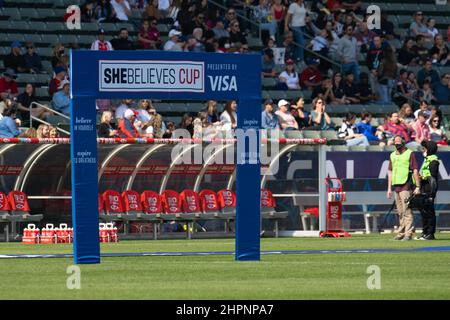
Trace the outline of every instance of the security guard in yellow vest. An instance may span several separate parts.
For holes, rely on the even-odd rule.
[[[423,150],[424,161],[420,170],[421,178],[421,192],[425,197],[425,201],[421,202],[419,209],[422,217],[423,227],[422,235],[417,240],[435,240],[436,216],[434,206],[434,201],[438,188],[439,159],[436,154],[438,148],[436,143],[432,141],[422,141],[421,145]]]
[[[404,139],[400,136],[395,136],[394,139],[395,151],[391,153],[388,171],[388,187],[387,196],[390,200],[392,196],[392,187],[394,188],[396,205],[399,216],[400,225],[398,231],[398,233],[394,240],[412,240],[412,235],[414,231],[413,214],[411,210],[406,203],[412,194],[420,194],[420,178],[416,159],[412,151],[406,148]],[[412,184],[416,184],[414,190]]]

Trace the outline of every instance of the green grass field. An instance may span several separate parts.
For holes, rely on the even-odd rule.
[[[0,259],[0,299],[217,299],[269,299],[273,300],[300,299],[450,299],[450,251],[432,251],[428,252],[363,253],[338,253],[274,255],[263,255],[260,262],[236,262],[232,255],[204,256],[112,257],[103,259],[100,265],[81,265],[81,290],[69,290],[66,286],[67,275],[66,268],[73,263],[71,258],[23,259]],[[357,235],[352,238],[334,239],[302,238],[261,239],[262,250],[313,250],[395,248],[415,248],[435,246],[450,246],[450,234],[437,234],[437,241],[414,241],[404,242],[392,241],[392,235]],[[102,244],[102,252],[221,251],[234,251],[234,239],[216,239],[212,240],[191,240],[123,241],[117,244]],[[20,243],[0,243],[0,254],[33,254],[72,253],[71,245],[24,245]],[[381,271],[381,290],[371,290],[367,289],[367,268],[371,265],[378,265]]]

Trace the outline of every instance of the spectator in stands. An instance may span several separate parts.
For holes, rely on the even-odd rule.
[[[213,100],[209,100],[206,105],[206,108],[200,111],[207,113],[206,114],[207,118],[207,122],[211,124],[216,124],[220,123],[220,117],[217,110],[217,101]]]
[[[113,47],[111,43],[105,39],[105,30],[103,29],[99,29],[98,34],[98,39],[92,43],[91,48],[91,50],[108,51],[114,50],[113,49]]]
[[[8,67],[4,73],[3,72],[3,77],[0,78],[0,98],[3,100],[7,100],[5,99],[17,97],[18,93],[17,84],[15,80],[17,77],[16,73],[15,73],[14,69],[9,68]]]
[[[191,137],[198,139],[210,139],[215,138],[218,133],[218,127],[211,124],[207,122],[207,116],[205,112],[199,112],[193,122],[194,130],[193,136]]]
[[[425,112],[421,111],[419,111],[416,122],[414,123],[413,128],[414,129],[413,136],[416,142],[420,144],[423,140],[427,140],[426,141],[430,140],[430,134],[429,127],[427,123],[428,116]]]
[[[358,132],[358,128],[355,124],[356,120],[356,114],[349,112],[346,116],[342,125],[339,129],[337,134],[338,138],[344,140],[347,146],[368,146],[369,144],[367,137],[363,134]]]
[[[236,111],[237,105],[236,101],[232,100],[227,102],[224,109],[224,110],[220,116],[220,120],[222,123],[222,129],[226,131],[230,131],[236,128],[237,126],[237,115]]]
[[[337,54],[342,64],[342,73],[346,74],[349,71],[353,73],[354,79],[359,79],[359,75],[360,71],[358,62],[359,56],[359,50],[356,39],[353,35],[353,26],[348,26],[345,30],[345,34],[338,43]]]
[[[369,143],[371,142],[378,143],[379,141],[378,137],[374,134],[375,132],[375,128],[371,125],[372,115],[369,111],[363,111],[361,115],[361,121],[356,124],[359,133],[363,134],[367,139]],[[380,145],[384,145],[384,143],[380,143]]]
[[[179,129],[183,129],[189,132],[189,133],[192,138],[193,134],[194,127],[193,124],[193,117],[189,113],[185,113],[182,118],[180,123],[178,127]]]
[[[381,15],[381,34],[384,35],[387,40],[393,40],[394,38],[398,38],[394,31],[394,24],[388,19],[388,15],[385,10],[382,10]]]
[[[443,66],[449,66],[450,64],[450,50],[446,43],[444,42],[443,37],[442,35],[438,34],[437,34],[434,39],[434,45],[430,50],[429,54],[430,53],[432,61],[435,64]]]
[[[216,20],[215,26],[212,30],[214,33],[214,37],[217,39],[219,39],[223,37],[227,38],[230,36],[228,31],[225,28],[224,20],[220,17],[219,16]]]
[[[203,35],[203,30],[200,28],[196,28],[193,30],[193,34],[187,37],[188,41],[186,42],[184,51],[193,52],[204,52],[205,50],[204,40]]]
[[[418,63],[419,65],[423,65],[429,58],[429,51],[427,47],[425,46],[426,42],[426,38],[422,35],[418,35],[416,38],[416,44],[413,48],[418,58]]]
[[[39,107],[34,104],[32,105],[33,102],[37,102],[35,95],[35,89],[32,84],[28,83],[25,88],[24,92],[17,96],[17,104],[18,114],[23,124],[29,124],[30,114],[30,105],[31,107],[31,112],[32,116],[36,117],[42,120],[45,120],[47,116],[51,115],[53,113],[42,107]]]
[[[231,44],[231,46],[233,46],[237,43],[246,44],[248,43],[246,36],[240,29],[240,25],[238,21],[239,20],[233,20],[230,24],[230,32],[229,30],[230,37],[229,37]]]
[[[116,14],[116,18],[120,21],[128,21],[129,19],[132,15],[131,8],[129,4],[128,0],[111,0],[111,4]]]
[[[271,130],[275,129],[279,129],[278,117],[274,114],[273,109],[273,100],[269,99],[265,101],[264,105],[264,109],[262,112],[261,121],[261,125],[262,129],[271,129]]]
[[[231,24],[232,21],[236,19],[236,11],[232,6],[231,9],[230,7],[225,15],[224,23],[225,29],[227,29],[229,31]]]
[[[276,76],[275,67],[274,54],[272,49],[268,48],[267,49],[263,50],[262,61],[262,73],[263,77],[274,77]]]
[[[414,123],[416,119],[416,117],[410,104],[406,103],[404,103],[400,109],[398,114],[401,121],[407,125],[407,126],[412,128],[412,123]]]
[[[374,92],[370,84],[368,74],[364,72],[363,71],[360,75],[360,81],[358,86],[359,88],[359,95],[360,103],[365,104],[369,104],[377,100],[377,96]]]
[[[409,145],[412,144],[412,140],[409,128],[404,122],[403,120],[399,118],[399,114],[397,112],[393,112],[388,115],[388,119],[384,125],[378,127],[378,131],[383,135],[381,139],[379,135],[380,140],[386,139],[388,145],[394,144],[394,136],[400,136],[404,139],[405,143]]]
[[[42,65],[40,56],[35,52],[35,48],[32,42],[28,42],[25,44],[26,52],[24,55],[24,58],[26,66],[30,73],[37,73],[42,71]]]
[[[428,18],[427,23],[427,32],[428,34],[427,41],[432,41],[439,33],[439,31],[435,28],[436,20],[432,18]]]
[[[9,99],[10,98],[0,101],[0,117],[1,119],[3,113],[6,109],[10,109],[16,106],[13,99]]]
[[[48,138],[49,136],[49,126],[45,124],[40,124],[37,129],[36,132],[36,137],[39,138]]]
[[[100,113],[105,112],[103,111],[108,111],[112,110],[112,101],[109,99],[96,99],[96,110]]]
[[[28,71],[25,60],[21,53],[21,49],[22,45],[19,41],[14,41],[11,45],[11,50],[10,54],[5,57],[4,60],[4,65],[6,68],[10,68],[19,73],[23,73]]]
[[[112,112],[110,111],[104,111],[102,114],[101,118],[101,122],[98,129],[98,137],[101,138],[113,138],[118,136],[118,130],[115,130],[111,124],[112,118]]]
[[[414,14],[413,19],[415,20],[411,23],[409,28],[410,36],[415,37],[419,35],[424,36],[424,37],[428,36],[428,31],[427,27],[423,22],[424,19],[422,11],[418,11]]]
[[[290,112],[296,121],[298,125],[298,129],[301,130],[307,128],[312,125],[311,124],[311,116],[308,112],[304,110],[304,106],[305,102],[303,97],[299,97],[299,98],[293,100],[290,107]]]
[[[289,111],[290,103],[283,99],[278,102],[278,109],[275,113],[275,114],[278,118],[279,125],[280,129],[285,131],[294,130],[298,130],[299,128],[297,122],[290,112]]]
[[[416,120],[417,119],[420,111],[422,111],[426,116],[428,119],[431,115],[431,112],[429,104],[425,101],[422,101],[419,106],[419,109],[414,112],[414,116]]]
[[[168,138],[172,138],[173,133],[175,129],[175,126],[173,122],[172,121],[168,121],[166,127],[166,131],[165,129],[161,137],[166,139]],[[156,117],[155,120],[157,119]]]
[[[182,32],[184,36],[187,36],[193,34],[194,29],[199,28],[204,32],[209,29],[207,28],[205,21],[205,14],[202,12],[198,12],[192,20],[182,25]]]
[[[369,46],[366,56],[366,65],[370,71],[369,76],[369,81],[372,88],[377,93],[379,89],[378,86],[378,71],[380,67],[381,62],[384,56],[383,51],[387,44],[383,42],[380,36],[375,36]]]
[[[401,66],[401,67],[405,68],[409,66],[414,66],[418,64],[419,60],[419,58],[414,48],[414,40],[411,38],[406,38],[404,41],[402,48],[399,50],[398,57],[398,61]]]
[[[49,126],[49,138],[59,138],[59,133],[56,127],[52,126]]]
[[[330,78],[326,77],[325,77],[321,83],[321,85],[314,87],[311,97],[313,99],[317,97],[319,97],[323,99],[327,104],[331,103],[335,98],[333,92],[333,88],[332,83]]]
[[[111,40],[111,44],[114,50],[135,50],[133,42],[128,39],[129,35],[127,28],[121,28],[119,32],[119,33],[118,37]]]
[[[58,66],[63,66],[64,64],[64,62],[62,58],[65,56],[65,48],[63,44],[59,43],[55,45],[53,49],[53,55],[51,61],[52,67],[55,68]]]
[[[139,137],[139,133],[134,125],[135,119],[136,121],[137,112],[132,109],[128,109],[124,112],[124,116],[123,121],[120,122],[118,127],[119,129],[119,135],[126,138],[137,138]]]
[[[300,89],[298,73],[295,70],[295,65],[293,60],[289,59],[285,62],[285,69],[279,76],[279,86],[281,89],[288,90],[286,89],[296,90]]]
[[[410,71],[409,73],[408,71],[408,80],[407,78],[408,83],[408,87],[410,92],[412,92],[413,97],[414,97],[419,89],[419,86],[417,82],[416,76],[414,72]]]
[[[286,7],[283,0],[275,0],[272,2],[271,9],[271,14],[273,18],[277,25],[277,30],[279,33],[283,31],[284,27],[284,23],[286,15]]]
[[[92,0],[86,0],[86,1],[81,7],[81,21],[86,23],[95,22],[95,14],[94,1]]]
[[[311,41],[309,46],[312,46],[312,51],[324,56],[324,57],[328,57],[328,54],[330,47],[331,44],[328,37],[328,32],[326,29],[322,29],[319,35],[315,36]],[[319,58],[319,65],[318,67],[321,72],[321,73],[326,74],[330,67],[330,63],[326,60],[322,58]]]
[[[345,16],[343,26],[344,33],[346,29],[347,31],[347,27],[351,26],[354,32],[357,26],[357,19],[355,19],[355,15],[352,13],[346,13]]]
[[[284,36],[283,46],[285,50],[285,60],[293,60],[293,62],[296,58],[296,47],[293,42],[294,38],[293,33],[292,31],[289,31],[285,33]]]
[[[0,138],[10,138],[17,137],[20,133],[19,129],[18,128],[20,125],[20,120],[16,119],[16,112],[17,112],[16,108],[12,107],[7,109],[3,111],[2,116],[3,116],[0,120]]]
[[[274,41],[277,31],[277,22],[272,15],[271,7],[267,0],[259,0],[259,4],[252,7],[253,16],[255,20],[259,25],[261,30],[267,30],[270,36]]]
[[[171,29],[169,33],[169,39],[164,45],[164,51],[182,51],[183,44],[179,39],[180,34],[181,36],[181,32],[174,29]]]
[[[378,103],[386,104],[390,104],[392,102],[391,97],[391,91],[395,84],[395,80],[397,75],[397,64],[395,55],[392,47],[389,45],[384,48],[383,53],[383,57],[381,61],[380,66],[377,73],[378,75],[379,90],[378,93]]]
[[[173,0],[170,5],[167,16],[168,22],[174,24],[174,25],[178,24],[177,17],[178,19],[178,15],[181,9],[181,5],[182,1],[180,0]]]
[[[360,92],[359,87],[358,85],[354,83],[354,75],[349,70],[346,74],[345,80],[343,86],[344,93],[345,97],[346,100],[350,101],[351,104],[356,104],[360,103]]]
[[[366,22],[358,22],[357,27],[358,25],[358,31],[354,33],[354,35],[360,48],[361,52],[365,53],[368,51],[369,47],[373,40],[377,35],[374,31],[368,29],[367,24]]]
[[[314,88],[320,86],[322,81],[322,76],[320,72],[317,67],[319,63],[319,60],[311,57],[307,59],[306,64],[307,62],[307,67],[301,72],[300,77],[300,86],[304,89],[314,90]]]
[[[116,13],[114,9],[111,4],[111,0],[99,0],[94,10],[95,17],[98,22],[98,23],[105,22],[112,22],[116,20]]]
[[[425,101],[429,104],[436,102],[436,98],[434,96],[431,88],[431,84],[429,80],[427,79],[423,82],[422,89],[419,89],[416,95],[417,95],[417,99],[420,101]]]
[[[450,90],[449,86],[450,80],[450,73],[446,73],[441,76],[441,81],[435,84],[433,87],[434,97],[435,95],[438,104],[449,104],[450,100]]]
[[[166,126],[161,115],[157,112],[155,108],[154,108],[152,104],[148,110],[148,112],[151,117],[151,119],[148,124],[152,129],[152,134],[154,138],[159,138],[163,137],[164,138],[168,137],[169,139],[172,135],[172,133],[175,129],[175,126],[173,122],[168,122]]]
[[[161,18],[160,15],[158,8],[158,0],[150,0],[143,10],[142,17],[144,19],[154,19],[158,20]]]
[[[437,115],[433,115],[430,119],[429,126],[430,140],[435,142],[439,145],[448,145],[448,143],[445,130],[441,124],[441,120],[439,116]]]
[[[288,11],[285,20],[284,32],[289,31],[289,26],[293,33],[295,38],[295,42],[299,45],[296,49],[295,54],[295,60],[298,62],[304,60],[304,50],[303,48],[305,44],[304,35],[306,31],[306,18],[308,11],[305,4],[303,0],[296,0],[289,5]]]
[[[332,124],[330,116],[326,113],[326,105],[322,98],[315,98],[312,102],[311,120],[312,120],[313,129],[322,130],[328,130],[332,128],[331,126]]]
[[[58,66],[54,69],[54,73],[55,75],[53,79],[52,78],[49,84],[49,94],[51,98],[59,89],[60,84],[65,78],[66,80],[66,71],[64,67],[62,66]]]
[[[157,20],[152,18],[151,22],[144,20],[141,27],[139,31],[138,37],[139,45],[142,49],[154,49],[154,50],[158,49],[161,45],[160,33],[157,27]]]
[[[123,121],[124,117],[124,114],[126,110],[131,109],[131,108],[133,101],[132,99],[122,99],[121,104],[116,108],[115,113],[115,117],[118,122],[119,126],[122,121]]]
[[[35,128],[31,127],[30,127],[20,134],[19,135],[18,137],[21,138],[37,138],[37,130]]]
[[[333,77],[332,83],[332,87],[334,99],[331,104],[351,104],[350,100],[346,99],[344,89],[344,85],[342,79],[342,75],[340,72],[336,72]]]
[[[70,99],[69,92],[70,90],[69,81],[66,80],[62,80],[58,88],[58,92],[57,92],[53,95],[52,104],[52,108],[55,110],[68,116],[70,116]]]
[[[152,109],[152,104],[150,100],[146,99],[141,99],[139,102],[139,108],[138,113],[136,119],[135,126],[139,132],[140,136],[145,137],[152,138],[153,136],[153,128],[150,124],[152,117],[149,113],[148,111],[151,107]],[[140,124],[140,126],[138,125],[136,124]]]

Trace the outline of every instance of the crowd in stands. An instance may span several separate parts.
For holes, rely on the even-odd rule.
[[[274,101],[265,101],[262,119],[263,129],[278,129],[284,132],[292,130],[337,130],[339,139],[349,145],[390,144],[393,135],[400,134],[411,144],[419,143],[424,139],[432,139],[442,144],[446,143],[445,132],[447,121],[437,106],[450,104],[450,73],[439,73],[439,67],[450,66],[450,25],[448,34],[439,31],[433,18],[427,18],[418,10],[411,19],[411,23],[406,35],[395,34],[393,24],[386,13],[382,11],[381,28],[369,30],[361,0],[280,0],[226,1],[227,11],[209,1],[177,0],[87,0],[81,5],[83,22],[95,22],[99,24],[98,37],[90,46],[90,50],[159,50],[192,52],[247,53],[249,49],[248,37],[252,31],[252,21],[258,23],[262,31],[262,78],[277,78],[277,90],[298,90],[298,98],[290,102],[282,99],[276,103],[277,111],[273,113]],[[43,73],[41,58],[32,42],[21,43],[15,40],[11,45],[11,52],[3,59],[6,70],[0,78],[0,113],[4,114],[0,122],[0,137],[20,135],[16,128],[29,120],[30,114],[43,120],[54,114],[70,115],[69,80],[69,61],[64,44],[55,44],[51,61],[53,73],[49,78],[48,96],[52,99],[47,109],[36,105],[35,89],[30,82],[20,94],[16,83],[17,73]],[[102,118],[98,133],[99,137],[170,137],[176,128],[187,129],[192,135],[213,137],[236,127],[236,101],[228,101],[220,114],[215,101],[209,101],[204,110],[196,114],[185,114],[180,124],[165,120],[157,111],[157,102],[148,100],[133,101],[128,99],[117,101],[97,99],[97,109]],[[396,103],[400,111],[387,115],[384,125],[371,127],[371,112],[363,112],[358,123],[356,114],[349,112],[341,125],[336,127],[327,111],[327,105],[341,105],[364,104],[369,111],[372,104],[384,105]],[[131,40],[128,28],[121,28],[113,39],[108,39],[101,23],[110,22],[138,22],[131,18],[136,11],[140,12],[137,38]],[[310,112],[305,111],[301,90],[310,92],[312,101]],[[167,42],[162,40],[159,24],[170,25]],[[360,61],[363,57],[369,72],[361,72]],[[285,66],[281,73],[276,67],[277,63]],[[412,66],[418,68],[418,72],[411,71]],[[395,42],[402,44],[396,49]]]

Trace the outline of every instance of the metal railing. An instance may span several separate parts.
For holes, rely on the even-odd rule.
[[[32,102],[30,105],[29,109],[30,115],[30,127],[31,129],[33,120],[38,122],[49,126],[53,126],[59,131],[65,134],[70,135],[70,132],[58,127],[57,125],[55,126],[52,124],[39,118],[32,115],[32,111],[33,105],[43,108],[48,111],[52,112],[52,113],[62,117],[70,121],[70,117],[66,115],[52,109],[45,105],[36,102]]]

